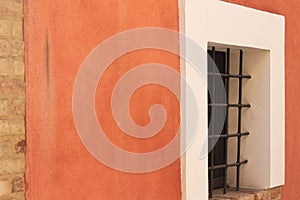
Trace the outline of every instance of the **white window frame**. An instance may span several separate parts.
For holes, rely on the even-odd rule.
[[[225,44],[250,48],[264,49],[270,51],[269,86],[269,122],[268,120],[269,132],[264,143],[269,151],[261,152],[270,159],[259,159],[259,154],[257,161],[263,162],[268,175],[263,185],[259,184],[256,188],[251,182],[253,189],[264,189],[276,187],[284,184],[284,171],[285,166],[284,162],[285,120],[285,95],[284,78],[285,74],[284,69],[284,36],[285,20],[283,16],[278,15],[216,0],[179,0],[180,26],[180,32],[185,34],[196,42],[206,51],[209,43]],[[207,157],[203,158],[199,157],[201,147],[204,143],[207,135],[207,104],[202,102],[207,102],[207,88],[203,87],[201,89],[202,103],[199,102],[200,112],[200,129],[192,145],[186,153],[181,162],[183,199],[193,200],[208,199],[208,165]],[[193,79],[193,75],[191,71],[185,67],[189,63],[181,62],[182,71],[187,79]],[[183,40],[181,42],[181,50],[186,52],[187,57],[191,53]],[[184,99],[181,106],[187,105],[190,99]],[[253,177],[258,176],[260,173],[253,173]],[[247,179],[242,182],[247,186]],[[188,120],[188,116],[184,119]],[[183,94],[186,91],[182,90]]]

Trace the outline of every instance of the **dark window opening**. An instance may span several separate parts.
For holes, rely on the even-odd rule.
[[[208,59],[208,87],[210,92],[208,95],[208,122],[209,128],[208,132],[209,142],[209,147],[213,147],[208,156],[209,177],[209,196],[212,197],[213,189],[223,188],[223,192],[226,193],[227,187],[227,171],[229,167],[236,167],[236,190],[239,191],[240,177],[240,166],[248,162],[247,160],[241,160],[240,153],[241,155],[241,137],[244,136],[249,135],[249,132],[242,132],[241,129],[242,109],[250,107],[250,104],[242,104],[242,85],[243,79],[250,79],[252,76],[243,74],[243,51],[240,49],[239,64],[239,74],[230,74],[230,51],[229,47],[226,51],[216,51],[215,47],[211,47],[213,48],[207,52],[211,59]],[[237,157],[235,163],[228,163],[227,159],[228,149],[228,139],[237,137]],[[238,79],[238,102],[233,103],[229,101],[230,89],[229,85],[231,77]],[[230,109],[238,109],[237,115],[237,133],[228,133],[229,122],[228,118]],[[225,93],[219,92],[218,88],[216,88],[216,81],[218,77],[221,78],[224,85]],[[225,115],[225,121],[222,128],[218,134],[215,128],[216,124],[221,122],[217,119]]]

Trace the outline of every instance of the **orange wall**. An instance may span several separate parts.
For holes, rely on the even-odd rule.
[[[26,195],[28,199],[37,200],[53,200],[68,199],[77,200],[91,199],[103,200],[126,199],[173,200],[181,198],[180,170],[180,164],[179,160],[164,169],[146,174],[132,174],[120,172],[105,166],[92,157],[83,146],[75,130],[72,114],[72,93],[75,77],[78,69],[84,59],[95,46],[105,39],[118,32],[133,28],[149,26],[162,27],[178,30],[178,12],[177,1],[167,0],[144,0],[140,1],[130,0],[51,0],[25,0],[25,17],[26,103],[27,154],[26,159]],[[143,141],[127,137],[118,129],[113,121],[110,109],[110,94],[115,83],[122,74],[138,64],[150,62],[162,63],[179,69],[179,61],[178,57],[164,52],[149,50],[132,53],[124,56],[111,65],[109,69],[102,78],[98,87],[96,99],[100,96],[106,97],[104,101],[97,101],[96,106],[99,121],[107,132],[110,139],[123,148],[137,152],[149,151],[160,147],[169,141],[173,136],[179,125],[179,103],[171,93],[163,88],[151,85],[143,88],[134,95],[130,105],[131,113],[136,122],[142,125],[148,123],[147,110],[148,106],[154,103],[160,103],[166,106],[167,111],[171,117],[167,122],[166,126],[157,136]]]
[[[137,1],[129,0],[125,1],[109,0],[104,1],[92,0],[88,1],[76,0],[54,0],[50,1],[42,0],[25,0],[26,83],[27,97],[26,101],[27,153],[26,163],[27,169],[27,196],[31,199],[170,199],[179,199],[181,195],[180,188],[180,165],[179,161],[164,169],[154,173],[138,175],[122,173],[111,169],[101,164],[88,154],[82,145],[75,131],[71,110],[71,92],[76,73],[82,61],[92,48],[109,36],[120,31],[136,27],[151,26],[165,27],[178,30],[178,12],[177,1],[167,0],[163,1],[149,0]],[[300,63],[300,42],[299,37],[300,1],[296,0],[283,1],[279,0],[229,0],[229,1],[258,9],[280,14],[286,16],[286,183],[283,189],[283,200],[300,199],[300,193],[298,189],[300,182],[300,150],[298,145],[300,141],[300,105],[298,101],[300,97],[300,85],[298,81],[300,74],[298,63]],[[104,77],[112,86],[119,76],[113,72],[121,63],[126,64],[126,70],[138,63],[155,59],[159,62],[166,63],[178,69],[178,61],[176,57],[153,51],[145,53],[137,52],[116,62]],[[156,138],[152,141],[147,141],[147,145],[141,145],[134,140],[130,140],[130,146],[121,139],[112,137],[113,141],[126,148],[136,151],[144,151],[157,147],[170,138]],[[159,101],[165,103],[170,96],[158,98],[162,94],[167,93],[163,89],[152,87],[151,94],[156,93],[143,104],[145,109],[149,103]],[[147,118],[141,113],[133,109],[134,115],[143,117],[137,123],[147,122]],[[99,87],[97,93],[109,93],[111,87]],[[117,131],[110,121],[105,127],[112,131]],[[178,109],[178,104],[172,105],[167,103],[169,110]],[[142,90],[136,97],[138,103],[141,94],[149,93]],[[172,125],[168,125],[166,132],[172,132]],[[107,104],[100,105],[96,108],[103,109]],[[178,124],[176,117],[172,123]],[[98,116],[100,120],[107,120],[103,117]],[[108,120],[112,115],[108,113]]]
[[[228,0],[231,2],[266,11],[282,15],[284,15],[286,19],[286,45],[285,49],[286,59],[285,63],[286,99],[285,97],[286,103],[286,168],[285,185],[283,188],[282,200],[296,200],[300,199],[300,192],[299,188],[300,184],[300,146],[299,148],[300,140],[300,105],[299,101],[300,97],[300,86],[299,82],[300,72],[300,39],[299,35],[300,31],[300,0],[290,0],[286,1],[280,0],[238,0]]]

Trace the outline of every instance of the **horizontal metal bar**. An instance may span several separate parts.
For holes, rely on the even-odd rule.
[[[226,106],[231,107],[251,107],[251,105],[249,104],[230,104],[216,103],[211,103],[213,104],[208,104],[208,106],[219,106],[228,107]]]
[[[212,135],[208,135],[208,138],[228,138],[232,137],[245,136],[250,135],[250,133],[248,132],[244,132],[242,133],[228,134],[222,134],[218,135],[216,134]]]
[[[234,163],[226,165],[225,164],[223,165],[219,165],[208,167],[209,170],[214,170],[227,168],[232,167],[239,166],[243,164],[245,164],[249,161],[247,160],[243,160],[245,161],[242,161],[238,163]]]
[[[242,78],[251,79],[251,75],[238,75],[230,74],[220,73],[216,73],[208,72],[208,75],[212,76],[217,75],[215,76],[220,76],[226,78]]]

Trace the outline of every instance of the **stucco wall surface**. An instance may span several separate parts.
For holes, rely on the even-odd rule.
[[[106,200],[120,199],[129,200],[152,199],[172,200],[181,198],[180,169],[180,160],[163,169],[155,172],[143,174],[133,174],[117,171],[102,164],[89,154],[81,142],[75,130],[72,113],[72,92],[76,75],[82,62],[94,47],[104,40],[115,34],[128,29],[148,26],[161,27],[178,30],[178,2],[169,0],[161,1],[145,0],[141,1],[95,0],[63,0],[25,0],[25,9],[26,83],[26,121],[27,135],[26,176],[27,183],[26,194],[28,200],[40,200],[67,199],[71,200],[96,199]],[[177,56],[156,50],[141,50],[125,55],[114,62],[101,78],[98,87],[96,97],[96,108],[98,120],[103,126],[108,137],[116,144],[125,149],[136,152],[145,152],[161,147],[172,138],[179,125],[179,104],[171,92],[162,87],[155,85],[145,86],[134,94],[129,106],[133,118],[139,125],[149,124],[148,111],[149,106],[155,103],[165,105],[166,110],[170,116],[165,127],[158,135],[143,141],[130,137],[117,128],[116,124],[113,120],[110,108],[110,98],[112,90],[120,76],[130,69],[137,65],[149,62],[156,62],[171,66],[175,69],[179,70],[179,60]]]

